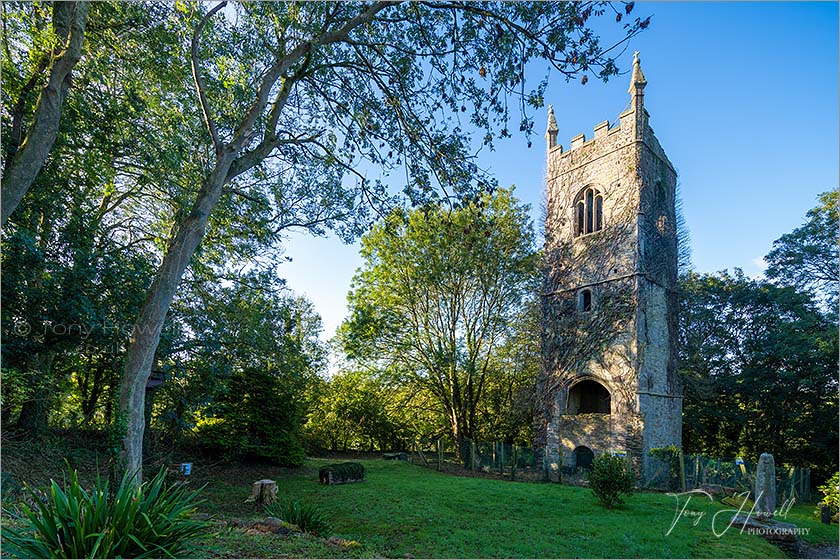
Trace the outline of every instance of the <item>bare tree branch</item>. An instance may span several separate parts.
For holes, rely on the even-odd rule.
[[[198,55],[199,42],[201,33],[209,20],[223,8],[227,5],[227,1],[224,0],[205,14],[195,28],[191,42],[191,67],[196,89],[198,93],[204,121],[212,140],[217,156],[221,155],[221,153],[224,147],[219,136],[217,128],[212,118],[206,94],[206,86],[199,70]]]

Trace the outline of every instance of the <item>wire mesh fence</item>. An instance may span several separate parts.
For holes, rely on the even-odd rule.
[[[416,438],[410,456],[411,462],[442,471],[500,477],[516,480],[539,480],[545,477],[541,455],[529,446],[500,442],[480,442],[465,438],[460,442],[452,438]]]
[[[548,480],[549,476],[543,461],[543,450],[524,445],[501,442],[483,442],[465,438],[460,443],[453,438],[418,438],[414,439],[408,459],[413,463],[445,472],[528,481]],[[647,472],[640,483],[643,488],[670,491],[690,490],[699,488],[716,493],[736,494],[751,491],[755,483],[756,463],[738,458],[728,460],[696,454],[684,454],[675,449],[671,456],[649,455]],[[779,501],[793,499],[799,502],[811,500],[810,469],[786,465],[776,465],[777,495]],[[587,469],[565,465],[561,469],[563,482],[574,484],[586,484]]]
[[[670,462],[657,457],[651,461],[652,466],[645,482],[645,487],[666,490],[687,490],[699,488],[729,494],[751,492],[754,487],[757,463],[739,458],[731,459],[720,459],[697,454],[686,454],[678,453]],[[782,501],[792,499],[799,502],[812,500],[811,490],[810,469],[786,465],[776,465],[776,497]]]

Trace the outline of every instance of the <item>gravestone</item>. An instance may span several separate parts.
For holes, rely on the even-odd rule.
[[[832,517],[832,511],[830,507],[825,505],[821,505],[820,507],[821,519],[821,523],[830,525]]]
[[[773,517],[776,506],[776,487],[775,464],[773,455],[769,453],[762,453],[759,459],[756,472],[754,493],[755,495],[755,510],[756,518],[763,520],[767,520]]]

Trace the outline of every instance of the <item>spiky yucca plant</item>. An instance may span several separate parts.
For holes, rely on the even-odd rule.
[[[24,505],[19,520],[24,526],[13,529],[3,526],[2,531],[3,555],[24,558],[171,558],[189,556],[197,550],[193,541],[207,532],[209,525],[206,521],[195,520],[198,490],[190,492],[183,484],[168,484],[164,467],[154,478],[134,488],[128,475],[123,478],[114,496],[109,500],[109,486],[98,478],[90,493],[80,486],[76,469],[68,469],[69,482],[62,487],[52,479],[49,493],[43,499],[30,488],[25,489],[35,498],[36,510]]]

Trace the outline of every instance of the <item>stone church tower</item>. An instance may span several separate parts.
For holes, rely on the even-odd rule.
[[[549,107],[547,142],[545,253],[545,280],[543,296],[543,368],[537,391],[541,398],[535,417],[536,447],[545,448],[545,463],[550,477],[556,479],[560,469],[587,466],[594,455],[606,452],[627,453],[643,476],[647,469],[649,448],[681,444],[682,384],[677,375],[677,238],[675,228],[675,192],[677,175],[649,125],[649,115],[644,106],[645,78],[636,52],[631,79],[629,108],[620,114],[617,126],[605,121],[594,127],[594,137],[588,140],[583,133],[573,138],[568,151],[556,142],[558,129],[553,110]]]

